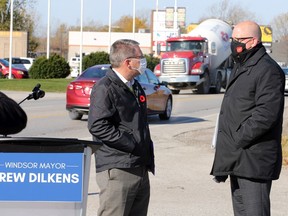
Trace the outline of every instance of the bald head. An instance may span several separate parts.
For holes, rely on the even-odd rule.
[[[259,43],[260,41],[261,43],[261,30],[258,24],[252,21],[245,21],[239,23],[234,27],[232,35],[233,38],[242,38],[253,37],[257,39]]]

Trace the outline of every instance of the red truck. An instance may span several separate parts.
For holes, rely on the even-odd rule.
[[[166,40],[166,52],[162,54],[160,62],[154,69],[154,73],[159,77],[160,81],[165,81],[174,94],[179,94],[180,90],[189,89],[201,94],[206,94],[211,92],[218,93],[221,91],[221,87],[225,88],[231,69],[231,60],[230,56],[231,52],[230,47],[230,38],[232,33],[232,29],[230,25],[222,20],[214,19],[208,19],[201,23],[186,36],[178,37],[173,37]]]

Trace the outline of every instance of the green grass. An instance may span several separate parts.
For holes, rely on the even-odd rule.
[[[41,89],[45,91],[46,92],[66,92],[66,89],[67,85],[74,79],[9,79],[0,79],[0,90],[22,91],[31,91],[37,83],[41,84]]]

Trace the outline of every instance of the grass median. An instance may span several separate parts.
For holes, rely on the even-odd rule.
[[[0,90],[19,91],[31,91],[37,83],[41,84],[41,89],[45,91],[46,92],[57,92],[62,93],[66,92],[67,85],[74,79],[66,79],[62,78],[64,79],[0,79]]]

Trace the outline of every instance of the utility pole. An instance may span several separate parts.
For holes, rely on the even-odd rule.
[[[178,21],[177,16],[178,18],[177,7],[177,0],[175,0],[174,9],[174,31],[175,35],[179,36],[178,33]]]
[[[46,53],[47,59],[49,59],[50,53],[50,12],[51,4],[51,0],[48,0],[48,13],[47,11],[48,16],[46,17],[48,17],[47,24],[47,45],[46,49],[47,47]]]

